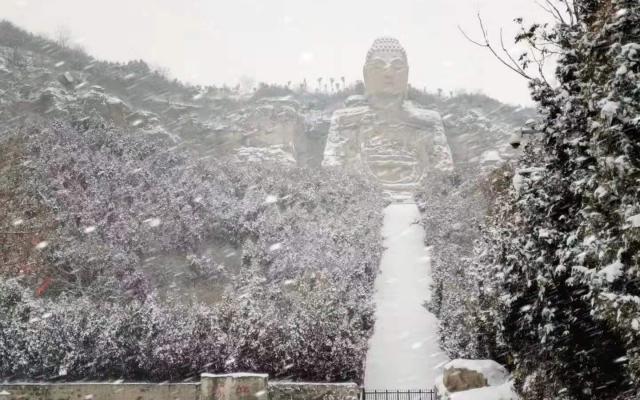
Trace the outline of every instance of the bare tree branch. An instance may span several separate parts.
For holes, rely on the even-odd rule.
[[[557,19],[557,17],[555,13],[549,8],[544,5],[537,0],[534,0],[535,4],[537,5],[547,13],[551,15],[554,19]]]
[[[554,11],[556,15],[560,22],[566,25],[567,24],[563,17],[561,12],[558,9],[553,3],[551,0],[545,0],[545,1]]]
[[[481,43],[470,38],[462,28],[458,25],[458,29],[464,36],[467,40],[476,45],[480,47],[487,47],[487,44],[485,43]]]
[[[575,12],[575,7],[573,4],[572,0],[560,0],[561,3],[565,5],[566,11],[569,16],[570,21],[571,25],[574,25],[577,21],[577,16]]]
[[[488,32],[481,17],[480,13],[478,13],[477,16],[482,34],[483,38],[483,42],[473,40],[459,25],[458,28],[465,38],[474,44],[480,47],[486,48],[504,65],[511,70],[528,80],[533,80],[533,78],[526,73],[513,59],[503,45],[503,50],[507,54],[507,58],[512,62],[514,62],[514,65],[512,65],[501,56],[498,53],[491,44],[488,37]]]
[[[544,81],[547,85],[551,86],[547,80],[545,75],[544,72],[544,65],[546,60],[545,51],[540,51],[540,55],[541,57],[539,60],[536,56],[535,52],[533,51],[532,50],[531,55],[538,68],[538,71],[540,76]]]
[[[500,41],[501,47],[503,51],[507,56],[512,63],[522,74],[526,74],[525,70],[520,66],[516,60],[512,57],[510,53],[506,48],[503,37],[503,31],[501,27],[500,32]]]

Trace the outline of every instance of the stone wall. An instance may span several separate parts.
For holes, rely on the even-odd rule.
[[[360,390],[357,384],[353,383],[315,383],[281,382],[269,382],[268,386],[269,396],[269,400],[358,400]]]
[[[316,383],[268,381],[267,375],[238,373],[218,375],[212,374],[201,374],[201,382],[189,383],[56,383],[0,383],[0,400],[358,400],[360,388],[354,383]]]
[[[179,400],[198,400],[199,389],[200,383],[175,383],[163,384],[141,383],[38,383],[4,384],[0,383],[0,400]]]

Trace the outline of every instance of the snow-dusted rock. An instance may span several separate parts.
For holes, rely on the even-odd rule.
[[[362,106],[366,106],[367,102],[365,96],[361,95],[351,95],[346,99],[344,103],[347,108]]]
[[[75,79],[72,74],[68,71],[61,75],[60,80],[64,85],[72,85],[75,83]]]
[[[66,104],[75,100],[74,96],[66,94],[64,89],[59,84],[55,85],[52,85],[41,91],[37,99],[32,104],[34,111],[55,116],[67,115]]]
[[[488,385],[491,386],[499,385],[505,383],[509,377],[508,371],[500,364],[492,360],[480,360],[460,359],[456,359],[451,361],[444,366],[445,372],[445,378],[446,376],[446,371],[453,369],[463,370],[464,369],[481,373],[486,380]]]
[[[444,366],[444,373],[436,381],[436,385],[441,393],[443,393],[446,399],[457,400],[464,400],[468,399],[481,400],[517,400],[518,398],[512,387],[508,372],[503,366],[492,360],[479,360],[457,359],[451,361]]]
[[[304,121],[304,130],[294,137],[295,157],[298,165],[306,167],[317,168],[321,165],[324,151],[326,135],[330,126],[330,115],[318,110],[305,110],[303,115]]]
[[[272,145],[267,147],[254,147],[244,146],[237,149],[235,153],[236,159],[241,162],[276,162],[288,165],[295,165],[296,160],[288,149],[281,145]]]
[[[488,386],[487,379],[482,374],[482,373],[464,368],[450,368],[445,370],[443,377],[443,383],[449,392],[456,392]]]
[[[127,125],[126,119],[131,112],[130,107],[119,98],[95,90],[91,90],[79,96],[79,99],[85,110],[94,110],[104,118],[107,120],[113,121],[116,125],[123,126]]]

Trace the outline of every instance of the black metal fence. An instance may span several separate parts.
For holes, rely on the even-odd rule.
[[[436,389],[399,390],[368,390],[362,387],[361,391],[360,400],[438,400],[439,397]]]

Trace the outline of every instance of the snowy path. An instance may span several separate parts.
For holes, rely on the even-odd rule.
[[[374,333],[370,340],[365,369],[365,388],[370,389],[424,389],[433,387],[435,379],[442,371],[442,366],[448,359],[438,346],[437,318],[421,305],[430,297],[430,263],[428,250],[424,245],[424,232],[421,226],[416,223],[420,216],[418,208],[415,204],[392,204],[385,209],[383,232],[385,249],[382,257],[379,274],[375,283],[376,320]]]

